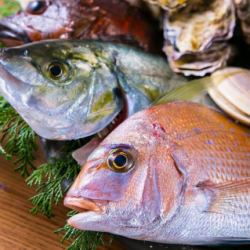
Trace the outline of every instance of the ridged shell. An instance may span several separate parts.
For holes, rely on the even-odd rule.
[[[158,5],[164,9],[169,10],[173,10],[186,6],[190,0],[144,0],[152,4]]]
[[[184,8],[174,12],[170,12],[166,13],[164,21],[164,36],[166,43],[164,50],[168,57],[173,70],[176,72],[181,72],[187,75],[193,75],[202,76],[215,70],[225,65],[230,56],[229,53],[232,50],[225,48],[226,41],[230,39],[233,35],[233,31],[235,26],[235,8],[232,0],[211,0],[210,2],[202,1],[195,5],[191,3]],[[223,46],[223,54],[221,50]]]
[[[250,125],[250,71],[245,69],[237,68],[226,68],[216,72],[211,76],[213,81],[214,87],[208,90],[209,95],[218,106],[227,113],[235,119],[245,124]]]
[[[244,36],[247,43],[250,44],[250,1],[248,0],[234,0],[235,2],[236,9],[237,11],[237,15],[239,19],[241,24],[241,28]]]
[[[191,53],[182,54],[175,51],[171,45],[165,45],[164,50],[168,56],[168,60],[172,69],[177,73],[181,73],[187,76],[195,75],[196,76],[203,76],[208,73],[211,73],[217,69],[226,66],[227,62],[233,53],[231,47],[224,43],[216,44],[208,50],[203,52]]]

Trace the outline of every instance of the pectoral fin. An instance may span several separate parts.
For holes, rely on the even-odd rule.
[[[212,82],[211,77],[206,77],[204,78],[198,79],[191,81],[186,84],[175,89],[169,92],[165,95],[155,102],[155,104],[161,104],[173,101],[180,100],[192,101],[194,102],[203,103],[209,87],[212,87],[214,83]]]
[[[233,214],[250,215],[250,177],[245,179],[236,181],[228,182],[217,184],[207,181],[198,184],[197,187],[201,188],[205,192],[207,192],[211,196],[211,200],[206,212],[225,214],[229,214],[229,213]]]
[[[98,137],[94,137],[93,139],[86,144],[80,148],[76,150],[72,153],[73,158],[77,161],[78,164],[82,166],[86,161],[88,157],[94,149],[98,146],[101,141],[102,140]]]

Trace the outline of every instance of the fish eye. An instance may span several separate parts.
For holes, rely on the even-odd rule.
[[[127,172],[131,169],[132,169],[134,165],[134,161],[132,156],[129,152],[119,149],[115,149],[110,152],[108,157],[107,159],[107,163],[108,167],[113,171],[118,172],[124,173],[122,172]]]
[[[33,1],[29,2],[26,8],[26,11],[31,14],[36,15],[41,14],[46,10],[47,6],[46,1],[38,0]]]
[[[50,79],[59,81],[63,81],[67,79],[69,74],[69,66],[66,64],[61,62],[55,61],[53,62],[52,62],[47,66],[47,70],[48,76]]]

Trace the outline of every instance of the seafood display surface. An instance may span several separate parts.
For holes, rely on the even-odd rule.
[[[53,205],[57,205],[64,200],[64,205],[72,210],[66,225],[56,232],[66,231],[63,240],[73,240],[69,249],[95,249],[102,240],[102,232],[115,235],[116,239],[128,250],[165,249],[198,250],[226,245],[235,250],[249,249],[250,243],[250,58],[250,0],[21,0],[8,3],[14,9],[8,17],[3,10],[7,6],[4,0],[0,4],[0,42],[0,153],[7,159],[13,158],[21,175],[28,177],[27,184],[36,187],[37,194],[31,198],[34,213],[40,212],[49,217],[53,215]],[[38,140],[47,162],[36,168],[35,155]]]

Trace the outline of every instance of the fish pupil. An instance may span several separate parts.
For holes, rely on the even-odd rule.
[[[57,65],[52,65],[50,68],[50,72],[53,77],[57,78],[61,76],[62,74],[62,70],[61,66],[56,64]]]
[[[117,155],[114,160],[114,163],[119,167],[124,167],[122,166],[126,165],[127,161],[127,157],[123,155]]]

